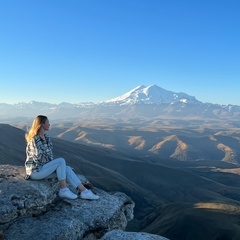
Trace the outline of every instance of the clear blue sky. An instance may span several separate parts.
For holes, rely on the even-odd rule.
[[[31,100],[55,103],[67,102],[76,103],[88,101],[97,102],[107,100],[121,95],[140,85],[148,86],[155,84],[167,90],[186,93],[195,96],[199,101],[223,104],[240,104],[240,0],[234,0],[124,0],[0,0],[0,103],[7,103],[30,102]]]

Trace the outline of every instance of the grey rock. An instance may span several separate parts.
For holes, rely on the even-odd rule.
[[[57,196],[57,192],[59,188],[58,182],[54,179],[43,181],[32,181],[24,179],[25,175],[25,169],[22,167],[18,167],[10,165],[0,165],[0,181],[1,185],[0,192],[1,196],[0,201],[0,224],[9,222],[13,220],[19,216],[28,215],[39,214],[47,210],[48,206],[49,206],[53,203]]]
[[[156,235],[141,233],[130,233],[124,232],[128,222],[133,219],[133,215],[135,203],[126,194],[118,192],[108,193],[97,188],[93,187],[92,191],[99,195],[101,199],[92,201],[79,199],[73,200],[62,199],[58,197],[59,183],[55,177],[46,179],[39,181],[25,180],[25,171],[24,167],[9,165],[0,165],[0,239],[9,240],[27,239],[42,240],[74,240],[79,239],[88,240],[103,239],[101,240],[116,239],[157,240],[167,239]],[[90,182],[88,179],[81,175],[78,175],[84,185]],[[72,192],[76,190],[71,188]]]
[[[4,235],[6,240],[27,239],[34,237],[35,240],[39,239],[96,239],[101,237],[108,231],[114,229],[125,229],[126,225],[133,217],[134,202],[128,196],[123,193],[118,192],[114,193],[107,193],[94,187],[92,190],[100,196],[100,200],[92,201],[79,199],[73,200],[60,199],[58,196],[59,185],[56,179],[38,181],[24,180],[25,172],[24,167],[20,167],[9,165],[0,165],[0,230]],[[79,176],[82,180],[84,177]]]
[[[139,233],[133,232],[125,232],[121,230],[112,230],[104,235],[101,239],[102,240],[168,240],[167,238],[160,236],[143,232],[137,232]]]

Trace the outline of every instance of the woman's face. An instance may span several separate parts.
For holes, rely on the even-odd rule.
[[[46,131],[48,131],[50,126],[49,120],[47,119],[42,125],[43,129]]]

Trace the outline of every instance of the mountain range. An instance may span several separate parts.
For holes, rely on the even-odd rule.
[[[76,104],[68,103],[64,102],[59,104],[54,104],[43,102],[38,102],[34,101],[27,103],[8,104],[4,103],[0,103],[0,119],[2,120],[12,118],[32,118],[41,113],[48,116],[52,119],[76,119],[81,120],[96,121],[96,119],[111,122],[121,122],[125,119],[128,119],[129,124],[131,122],[135,123],[137,119],[180,119],[188,120],[201,119],[213,119],[216,121],[230,120],[236,124],[240,118],[240,106],[234,105],[224,105],[200,102],[196,98],[185,93],[178,93],[166,90],[156,85],[152,85],[150,86],[139,86],[121,96],[98,103],[88,102]]]
[[[181,161],[202,161],[206,160],[222,162],[221,161],[237,164],[240,164],[240,138],[238,112],[232,109],[238,110],[239,106],[224,106],[213,104],[200,102],[192,96],[182,93],[177,93],[165,90],[155,85],[147,87],[143,86],[139,86],[123,95],[97,104],[92,103],[72,104],[68,103],[54,104],[37,102],[21,103],[13,105],[5,104],[0,104],[0,119],[2,123],[11,124],[26,131],[30,126],[33,119],[36,115],[43,114],[49,117],[51,124],[51,136],[76,143],[102,148],[108,150],[121,152],[133,156],[146,156],[163,157],[167,159],[173,159]]]

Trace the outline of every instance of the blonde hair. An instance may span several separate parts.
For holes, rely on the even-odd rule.
[[[26,132],[25,138],[27,142],[28,142],[39,133],[39,129],[40,129],[43,123],[45,123],[45,122],[48,118],[46,116],[42,115],[38,115],[34,120],[31,127],[27,133]]]

